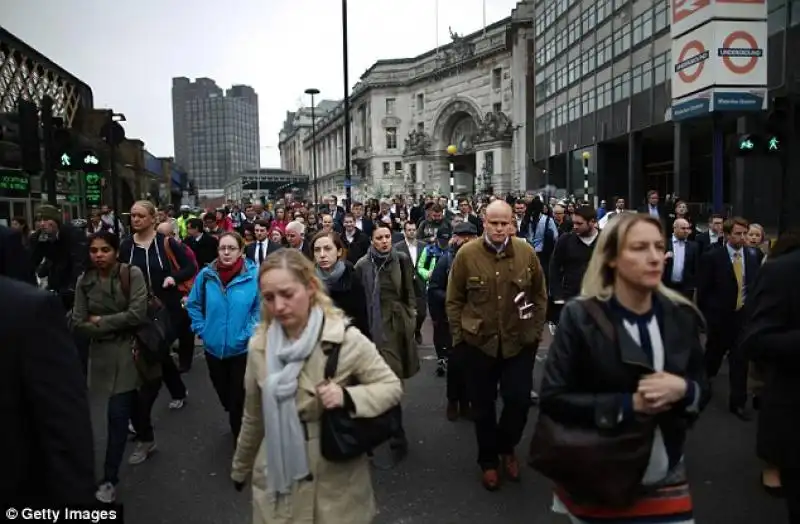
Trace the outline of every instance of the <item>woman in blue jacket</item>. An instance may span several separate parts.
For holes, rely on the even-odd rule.
[[[229,232],[221,235],[219,239],[217,259],[200,271],[188,299],[186,306],[191,322],[191,328],[203,341],[210,379],[226,412],[228,412],[230,425],[234,438],[238,439],[244,406],[244,378],[246,366],[248,342],[259,320],[260,300],[256,265],[244,257],[244,241],[238,233]]]

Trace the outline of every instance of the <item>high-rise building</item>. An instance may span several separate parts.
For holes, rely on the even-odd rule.
[[[235,85],[224,91],[210,78],[198,78],[193,82],[185,77],[173,78],[172,90],[175,161],[186,168],[200,191],[221,190],[229,177],[249,169],[256,169],[260,164],[258,95],[251,86]]]

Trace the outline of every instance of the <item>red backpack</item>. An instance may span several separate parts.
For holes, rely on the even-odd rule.
[[[189,279],[183,282],[177,284],[177,288],[183,296],[188,296],[194,284],[198,270],[198,265],[196,257],[192,250],[188,246],[183,243],[178,242],[178,244],[194,268],[194,275]],[[164,241],[164,248],[172,270],[176,272],[181,269],[178,263],[171,246],[169,237],[166,237]]]

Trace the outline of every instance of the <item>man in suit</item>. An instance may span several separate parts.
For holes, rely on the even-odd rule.
[[[198,265],[200,269],[213,262],[217,258],[218,240],[213,236],[204,232],[204,228],[203,221],[198,218],[190,218],[186,223],[187,234],[185,239],[185,243],[192,251],[195,255]]]
[[[7,450],[0,473],[0,501],[24,505],[60,506],[66,504],[88,504],[94,501],[95,490],[93,436],[85,378],[73,339],[67,328],[64,308],[58,296],[10,278],[0,275],[0,303],[14,305],[6,308],[0,318],[0,400],[0,418],[3,422],[0,434],[0,448]]]
[[[30,256],[24,246],[22,236],[20,232],[10,228],[0,225],[0,275],[2,275],[36,285],[36,279]]]
[[[716,377],[726,353],[728,355],[730,387],[729,410],[742,420],[750,420],[750,414],[746,411],[748,363],[741,349],[737,344],[741,327],[744,323],[743,308],[747,299],[747,291],[754,281],[760,265],[753,251],[745,249],[745,239],[749,226],[745,218],[735,217],[724,222],[725,246],[708,250],[701,258],[699,278],[697,282],[698,304],[707,321],[708,334],[705,357],[708,378]]]
[[[245,254],[247,258],[259,265],[272,253],[282,248],[282,246],[274,242],[269,239],[269,226],[266,221],[259,219],[254,223],[254,234],[256,241],[245,248]]]
[[[747,307],[748,321],[743,331],[740,343],[747,355],[764,370],[765,376],[769,377],[760,396],[759,420],[757,450],[759,457],[780,469],[780,482],[790,517],[789,523],[800,523],[800,442],[797,438],[796,428],[800,426],[800,341],[800,249],[795,248],[782,253],[771,254],[766,263],[762,266],[749,294]]]
[[[331,195],[326,201],[328,214],[330,214],[333,222],[333,227],[335,231],[341,233],[343,229],[343,224],[345,215],[345,211],[343,207],[338,205],[338,200],[335,195]]]
[[[702,253],[704,253],[714,246],[724,246],[724,241],[723,226],[724,220],[722,215],[718,214],[712,214],[708,219],[708,231],[696,235],[696,241]]]
[[[425,248],[425,244],[417,239],[417,227],[412,221],[407,221],[403,230],[404,239],[394,244],[394,249],[408,256],[410,261],[414,264],[414,285],[417,302],[417,313],[415,335],[418,344],[422,344],[421,328],[425,320],[427,311],[426,292],[426,283],[419,275],[417,269],[420,258]]]
[[[285,235],[290,248],[296,249],[302,252],[309,260],[314,261],[313,252],[310,243],[305,240],[305,236],[306,230],[305,226],[302,222],[295,220],[286,225]]]
[[[346,213],[343,224],[344,231],[341,238],[346,247],[347,253],[346,258],[351,264],[355,265],[361,257],[363,257],[368,251],[371,241],[370,237],[356,227],[355,217],[350,213]]]
[[[483,226],[480,219],[472,212],[472,206],[468,198],[463,198],[459,200],[459,216],[461,216],[465,222],[472,224],[476,228],[478,236],[483,235]]]
[[[666,229],[668,224],[668,214],[660,203],[660,196],[657,190],[650,190],[647,194],[647,203],[639,208],[637,212],[647,214],[659,220],[664,228]]]
[[[689,300],[693,300],[697,284],[697,274],[700,257],[700,249],[696,242],[687,240],[692,230],[690,223],[686,219],[678,218],[673,222],[673,233],[667,242],[666,262],[663,275],[663,281],[666,286],[681,293]]]

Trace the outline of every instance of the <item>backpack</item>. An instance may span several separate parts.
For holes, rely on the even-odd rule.
[[[194,284],[198,270],[198,266],[196,256],[190,248],[184,244],[180,243],[179,245],[195,269],[194,275],[189,279],[183,282],[177,283],[177,288],[182,295],[183,296],[188,296]],[[169,237],[165,237],[164,244],[165,252],[172,270],[175,271],[181,269],[179,264],[172,249]]]

